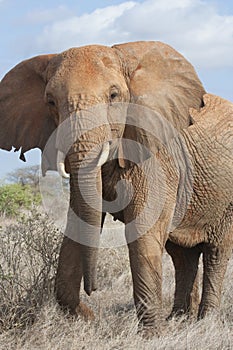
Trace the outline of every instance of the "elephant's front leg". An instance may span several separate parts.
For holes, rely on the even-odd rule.
[[[94,318],[94,314],[84,303],[80,302],[80,286],[83,274],[82,267],[82,246],[78,243],[65,236],[62,243],[59,258],[57,273],[56,277],[55,286],[56,297],[60,305],[65,308],[68,309],[71,314],[77,315],[81,315],[86,320]]]
[[[161,246],[154,234],[149,232],[131,243],[128,244],[133,283],[133,287],[134,299],[139,323],[145,331],[159,332],[159,327],[161,324],[162,289],[162,251]]]

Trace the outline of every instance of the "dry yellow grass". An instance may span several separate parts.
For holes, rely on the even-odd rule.
[[[96,317],[95,321],[87,323],[80,319],[74,319],[63,313],[56,304],[53,293],[53,284],[61,235],[46,218],[36,214],[20,223],[14,223],[1,230],[0,245],[0,349],[60,349],[64,350],[81,349],[105,350],[112,349],[180,349],[233,349],[233,313],[232,298],[233,282],[232,278],[233,268],[233,260],[230,261],[225,280],[220,320],[210,317],[198,322],[182,319],[170,321],[166,323],[163,334],[159,338],[155,337],[149,341],[141,338],[137,333],[137,321],[132,298],[132,285],[127,250],[126,246],[115,249],[102,249],[100,252],[98,274],[99,278],[99,289],[89,298],[82,292],[82,298],[94,310]],[[164,276],[163,283],[164,305],[164,316],[168,314],[171,308],[174,288],[173,268],[169,256],[164,255]]]

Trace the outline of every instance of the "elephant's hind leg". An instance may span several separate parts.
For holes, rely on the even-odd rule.
[[[205,245],[203,255],[203,265],[204,269],[203,282],[203,288],[202,297],[199,309],[198,318],[202,318],[210,312],[218,312],[220,306],[222,286],[227,266],[228,261],[230,257],[232,250],[232,246],[229,242],[225,242],[225,244],[220,247],[216,247],[209,245]]]
[[[173,308],[168,318],[175,316],[179,316],[184,314],[193,315],[197,315],[200,300],[199,285],[199,274],[198,269],[199,259],[201,251],[197,247],[191,248],[185,248],[177,245],[168,240],[166,244],[166,249],[172,259],[174,265],[175,271],[175,292]]]

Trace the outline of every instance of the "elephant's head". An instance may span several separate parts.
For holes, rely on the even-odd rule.
[[[38,56],[22,62],[15,67],[5,76],[0,85],[0,148],[10,151],[12,146],[21,151],[20,159],[25,160],[24,153],[33,148],[38,147],[43,151],[48,140],[55,129],[64,122],[68,125],[68,131],[58,130],[55,142],[58,153],[60,172],[66,175],[63,163],[66,157],[62,154],[67,152],[66,163],[66,169],[71,175],[71,207],[75,213],[92,227],[91,233],[99,235],[101,222],[101,196],[99,196],[94,209],[87,205],[80,193],[80,187],[88,185],[88,198],[95,203],[96,187],[101,191],[101,175],[100,166],[107,160],[108,142],[115,137],[121,137],[126,117],[126,109],[122,107],[121,102],[141,104],[157,111],[178,129],[182,129],[190,124],[188,111],[190,107],[197,108],[201,106],[204,90],[193,68],[182,56],[169,46],[158,42],[136,42],[109,47],[96,45],[70,49],[60,54]],[[85,289],[89,295],[94,288],[92,281],[96,262],[96,250],[87,248],[83,250],[84,258],[83,266]],[[88,171],[84,171],[78,174],[81,165],[86,156],[91,151],[92,157],[87,166]],[[129,136],[139,141],[142,135],[141,130],[134,128],[133,133],[128,132]],[[46,164],[46,169],[55,169],[57,161],[51,158]],[[65,141],[72,134],[72,141],[67,149]],[[139,137],[135,135],[139,131]]]

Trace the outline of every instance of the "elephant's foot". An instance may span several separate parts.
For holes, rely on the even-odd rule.
[[[178,319],[183,317],[185,319],[196,319],[197,317],[197,309],[181,308],[173,308],[171,312],[167,317],[166,320],[169,321],[173,319]]]
[[[170,320],[174,318],[180,318],[185,316],[186,317],[190,319],[196,319],[198,314],[199,306],[200,303],[199,298],[199,294],[198,290],[194,285],[192,293],[190,295],[188,299],[187,295],[185,299],[187,301],[185,302],[175,302],[173,306],[172,310],[170,314],[167,318],[167,320]]]
[[[138,333],[141,337],[149,340],[150,339],[154,337],[160,337],[163,335],[166,328],[165,320],[163,320],[159,322],[154,326],[144,326],[140,324],[139,325],[138,329]]]
[[[66,305],[61,305],[63,304],[59,303],[62,310],[69,316],[69,315],[73,317],[79,317],[85,321],[93,321],[95,318],[94,313],[85,303],[81,302],[79,302],[79,304],[75,307],[76,306],[71,307]]]
[[[75,309],[75,315],[79,317],[79,316],[86,321],[93,321],[95,318],[93,311],[85,304],[81,302],[80,302],[78,306]]]
[[[160,317],[156,317],[156,319],[152,324],[151,319],[149,323],[144,319],[143,321],[142,318],[139,322],[138,329],[138,334],[142,337],[146,339],[150,339],[154,337],[158,337],[157,338],[162,336],[166,330],[167,326],[167,323],[165,319],[160,315]]]
[[[156,328],[148,327],[142,327],[144,328],[139,328],[138,331],[138,335],[147,340],[149,340],[153,338],[153,337],[157,337],[161,336],[161,332]]]
[[[187,310],[181,309],[173,309],[170,314],[166,317],[166,321],[172,320],[173,319],[180,318],[184,316],[189,316],[189,314]]]
[[[200,305],[197,319],[200,320],[211,315],[212,316],[215,318],[218,318],[220,315],[220,311],[219,307],[209,306],[204,306]]]

